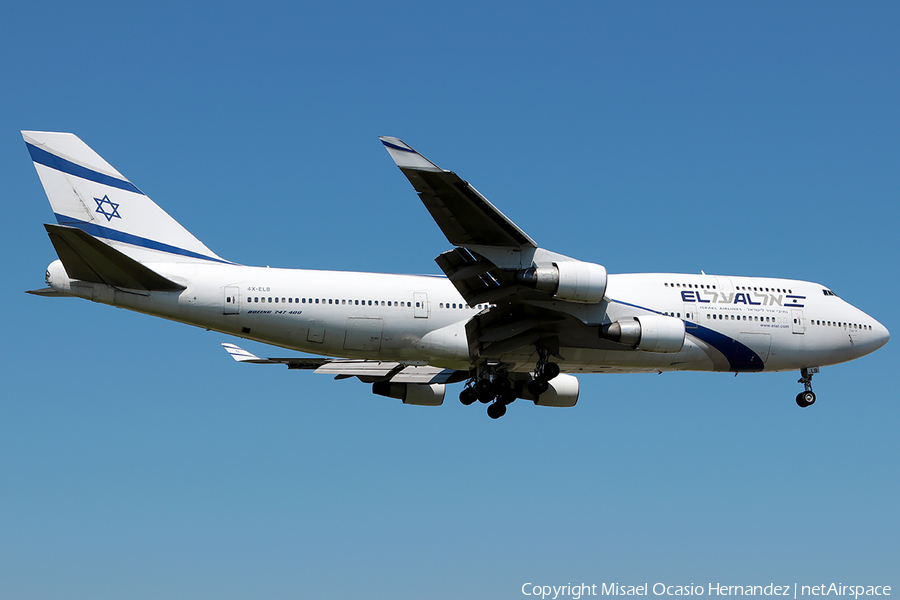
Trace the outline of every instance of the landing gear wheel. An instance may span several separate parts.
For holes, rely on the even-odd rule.
[[[479,401],[483,403],[490,403],[496,396],[496,392],[492,383],[489,379],[480,379],[475,385],[475,390]]]
[[[492,419],[497,419],[505,415],[507,410],[506,404],[498,401],[488,406],[487,411],[488,416]]]
[[[797,395],[796,402],[801,408],[805,408],[815,403],[816,397],[812,390],[812,376],[820,371],[818,367],[809,367],[807,368],[801,369],[801,377],[797,382],[804,385],[805,391]]]
[[[805,391],[798,394],[796,398],[796,402],[801,408],[805,408],[815,403],[816,398],[815,394],[811,391]]]
[[[473,404],[478,398],[476,391],[471,387],[467,387],[461,391],[459,397],[461,403],[466,406]]]
[[[539,373],[540,378],[547,381],[551,380],[557,376],[560,372],[560,366],[556,363],[549,362],[544,364]]]
[[[527,384],[527,388],[530,394],[536,398],[549,389],[549,384],[546,380],[542,379],[534,379]]]
[[[497,396],[497,402],[506,405],[512,404],[516,399],[515,393],[510,389],[502,390]]]

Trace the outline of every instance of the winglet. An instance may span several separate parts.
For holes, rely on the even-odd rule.
[[[396,137],[384,136],[380,136],[379,138],[398,167],[419,170],[438,172],[442,172],[443,170]]]
[[[223,343],[221,344],[224,348],[232,357],[235,361],[240,362],[265,363],[270,362],[265,359],[261,359],[255,355],[234,344],[228,343]]]

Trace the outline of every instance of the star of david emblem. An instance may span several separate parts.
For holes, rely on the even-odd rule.
[[[104,215],[109,222],[113,217],[122,219],[117,210],[120,204],[111,202],[106,194],[102,199],[94,198],[97,205],[95,212]]]

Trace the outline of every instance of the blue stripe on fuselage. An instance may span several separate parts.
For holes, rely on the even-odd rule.
[[[764,363],[760,356],[747,346],[728,336],[712,329],[699,325],[689,334],[708,344],[723,354],[729,362],[729,370],[734,372],[763,371]]]
[[[706,343],[724,355],[729,364],[729,372],[752,372],[764,370],[764,363],[760,356],[747,346],[726,335],[714,330],[695,323],[691,323],[696,325],[688,334]],[[647,311],[656,314],[662,314],[658,311],[629,303],[610,299],[611,302]]]

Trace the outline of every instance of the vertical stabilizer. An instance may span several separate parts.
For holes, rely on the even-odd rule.
[[[120,173],[76,136],[70,133],[23,131],[23,136],[37,172],[59,224],[68,227],[75,227],[112,246],[124,254],[140,262],[227,262],[215,254]]]

